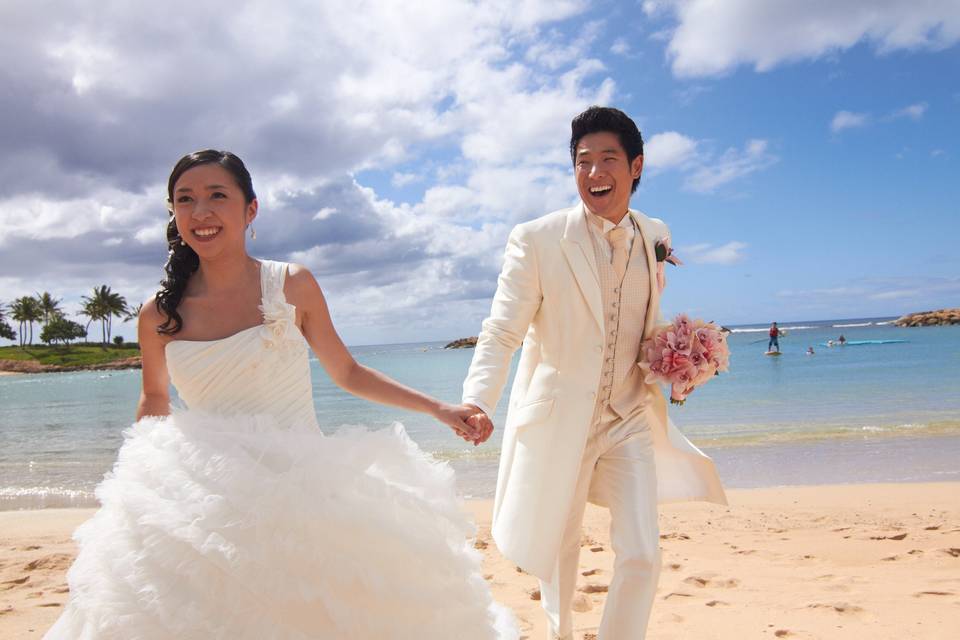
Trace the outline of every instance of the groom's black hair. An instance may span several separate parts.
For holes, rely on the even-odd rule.
[[[576,149],[580,139],[589,134],[600,132],[610,132],[616,134],[627,155],[628,163],[632,163],[635,158],[643,155],[643,140],[640,132],[634,121],[623,112],[618,109],[609,107],[591,106],[572,120],[571,127],[570,153],[572,161],[576,163]],[[633,181],[631,192],[635,192],[640,181],[639,177]]]

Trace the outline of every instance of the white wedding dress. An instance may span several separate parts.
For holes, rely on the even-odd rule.
[[[372,432],[357,428],[324,437],[315,418],[306,343],[295,324],[295,310],[282,295],[287,264],[262,260],[261,273],[264,323],[217,341],[170,341],[165,350],[170,377],[186,407],[165,418],[145,418],[128,429],[115,466],[96,491],[102,508],[74,533],[81,550],[68,575],[71,596],[61,617],[45,637],[58,640],[327,639],[471,639],[515,638],[517,633],[510,613],[495,605],[479,570],[479,555],[467,541],[473,530],[456,495],[451,470],[422,453],[401,428]]]

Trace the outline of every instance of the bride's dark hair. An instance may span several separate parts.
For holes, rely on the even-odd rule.
[[[217,164],[230,173],[243,193],[247,204],[256,199],[250,174],[241,159],[231,152],[208,149],[188,154],[181,158],[174,167],[168,179],[168,194],[167,203],[170,216],[166,234],[168,245],[168,259],[165,265],[166,278],[161,283],[161,289],[155,296],[156,307],[167,319],[156,328],[159,334],[174,335],[182,329],[183,321],[177,310],[190,277],[199,267],[199,258],[195,251],[183,241],[177,228],[174,213],[174,188],[180,177],[187,171],[200,165]]]

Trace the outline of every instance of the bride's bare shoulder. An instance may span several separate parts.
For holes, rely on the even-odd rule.
[[[291,262],[288,266],[287,276],[284,288],[284,292],[290,302],[298,306],[309,301],[321,292],[319,285],[311,271],[303,265]]]
[[[156,303],[156,296],[152,296],[142,303],[138,317],[138,335],[141,343],[145,341],[161,343],[165,342],[164,337],[157,332],[157,328],[167,320],[166,316],[158,307]]]
[[[165,319],[165,317],[156,304],[156,296],[152,296],[144,301],[140,308],[138,318],[140,324],[149,324],[155,326],[161,324]]]

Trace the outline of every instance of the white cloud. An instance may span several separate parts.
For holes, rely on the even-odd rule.
[[[323,220],[328,218],[332,215],[338,213],[338,209],[334,207],[321,207],[313,216],[313,220]]]
[[[801,290],[782,290],[777,292],[775,296],[792,299],[795,303],[833,305],[841,303],[856,304],[860,302],[879,301],[908,301],[914,305],[942,306],[945,301],[960,295],[960,277],[936,277],[908,276],[906,277],[880,277],[859,279],[839,286]]]
[[[0,124],[6,154],[0,160],[0,240],[5,258],[0,265],[0,299],[51,280],[92,283],[109,278],[138,298],[155,288],[166,253],[163,179],[181,153],[206,146],[236,150],[250,167],[261,204],[257,225],[256,254],[284,259],[301,258],[317,270],[348,340],[375,324],[394,339],[417,339],[421,327],[476,325],[477,304],[487,306],[510,224],[567,204],[576,195],[566,147],[571,116],[590,104],[611,102],[617,91],[602,62],[588,55],[603,25],[579,20],[575,39],[563,38],[561,22],[588,8],[581,0],[438,0],[430,3],[336,2],[290,4],[279,12],[271,2],[194,4],[175,0],[160,7],[112,4],[60,9],[55,28],[43,14],[26,6],[5,13],[0,84],[18,87]],[[398,205],[348,178],[367,168],[387,173],[395,187],[431,178],[421,202]],[[416,164],[440,148],[444,162]],[[190,14],[190,29],[168,17]]]
[[[423,180],[423,176],[417,174],[411,173],[395,172],[391,178],[391,184],[395,187],[401,188],[410,184],[421,181]]]
[[[777,157],[768,151],[768,141],[760,139],[753,139],[746,142],[743,149],[729,148],[717,159],[711,159],[700,166],[685,180],[685,187],[697,192],[706,193],[714,191],[719,187],[732,181],[746,176],[770,166],[778,161]]]
[[[749,245],[739,241],[733,241],[717,246],[706,243],[691,245],[683,247],[678,247],[677,252],[680,259],[686,262],[705,264],[731,265],[745,260],[744,250]]]
[[[671,34],[667,52],[675,75],[685,77],[717,75],[728,72],[740,65],[752,65],[756,71],[763,72],[785,63],[805,59],[816,59],[848,49],[861,42],[868,42],[881,54],[899,50],[942,50],[960,41],[960,4],[952,0],[873,0],[866,2],[767,0],[760,2],[753,0],[660,0],[656,2],[644,2],[643,9],[650,17],[669,10],[677,23]]]
[[[834,116],[830,125],[831,130],[836,133],[846,129],[865,126],[869,120],[869,115],[864,113],[858,113],[846,111],[839,111]]]
[[[632,53],[630,45],[626,38],[618,37],[610,47],[610,52],[616,55],[625,57],[629,57]]]
[[[668,131],[653,135],[644,145],[644,160],[645,168],[656,170],[661,170],[685,166],[691,162],[697,151],[697,141],[675,131]]]
[[[920,120],[928,109],[928,105],[925,101],[920,103],[913,104],[896,111],[893,115],[893,117],[906,117],[915,120]]]

